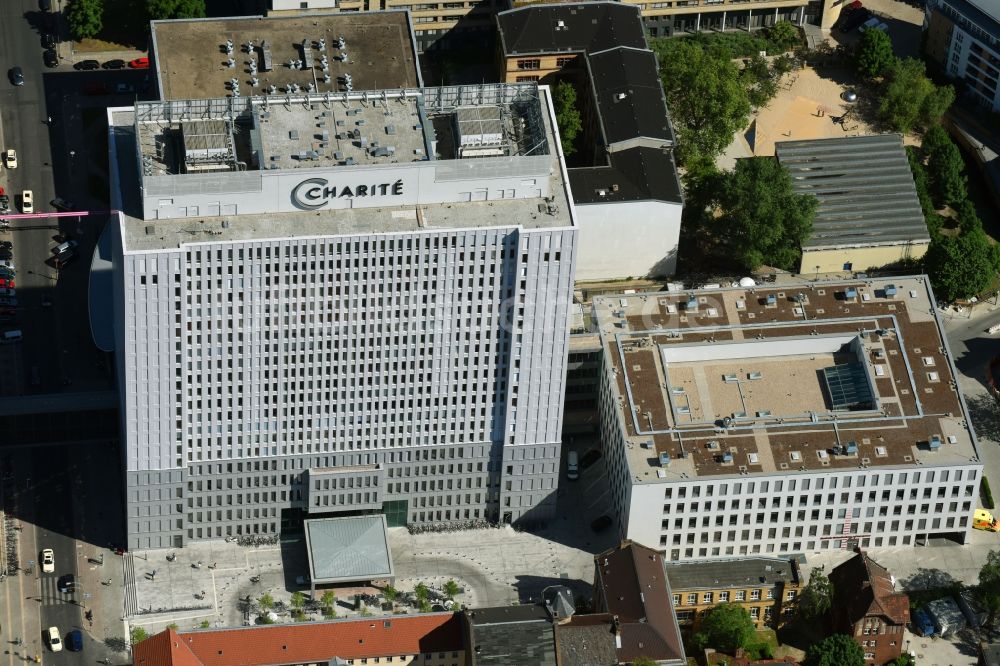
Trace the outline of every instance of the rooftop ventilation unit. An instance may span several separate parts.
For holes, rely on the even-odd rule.
[[[263,40],[261,44],[261,48],[263,59],[262,68],[261,66],[262,71],[271,71],[273,68],[273,64],[271,51],[269,42],[267,40]]]
[[[565,30],[567,29],[566,25],[564,21],[560,19],[556,21],[556,24],[555,29],[558,31]]]
[[[671,459],[670,452],[661,452],[658,457],[659,465],[663,467],[669,466]]]
[[[930,438],[929,442],[929,448],[933,451],[938,449],[942,446],[942,441],[940,437],[935,435]]]

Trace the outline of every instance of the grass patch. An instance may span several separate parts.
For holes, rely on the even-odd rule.
[[[992,510],[995,506],[991,490],[987,477],[983,475],[980,491],[981,498],[985,508]]]

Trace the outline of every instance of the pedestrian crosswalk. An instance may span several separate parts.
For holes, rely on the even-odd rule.
[[[40,601],[43,606],[50,606],[69,603],[76,603],[76,593],[63,593],[58,590],[58,578],[54,576],[49,575],[40,577]]]

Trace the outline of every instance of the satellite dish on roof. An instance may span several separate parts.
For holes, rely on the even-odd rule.
[[[754,279],[749,277],[744,277],[739,280],[739,286],[744,288],[756,286],[756,283]]]

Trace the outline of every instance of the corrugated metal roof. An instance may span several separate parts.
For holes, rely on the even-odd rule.
[[[796,193],[814,195],[819,201],[811,237],[802,245],[806,248],[899,244],[910,242],[930,242],[928,232],[900,134],[881,135],[813,140],[780,142],[776,144],[776,154],[780,163],[790,171]]]

